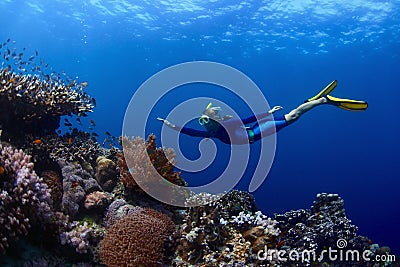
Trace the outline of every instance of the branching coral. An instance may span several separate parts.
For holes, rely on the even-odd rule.
[[[0,165],[2,169],[0,177],[0,252],[5,251],[9,243],[15,240],[20,236],[26,235],[31,225],[31,221],[39,220],[40,221],[48,221],[52,215],[51,206],[51,197],[46,185],[41,178],[37,176],[33,169],[34,165],[31,161],[31,157],[27,155],[21,150],[14,149],[11,147],[0,145]]]
[[[150,134],[146,142],[146,147],[150,160],[154,167],[160,175],[170,182],[177,185],[184,186],[187,184],[181,177],[179,172],[174,171],[175,155],[176,157],[174,150],[170,148],[168,149],[163,147],[158,149],[156,143],[156,138],[154,134]]]
[[[21,144],[30,154],[35,155],[35,159],[40,163],[44,162],[45,163],[50,160],[54,162],[59,162],[60,160],[68,162],[77,162],[87,171],[94,174],[94,170],[97,164],[96,159],[100,156],[102,156],[106,153],[101,148],[97,141],[89,133],[76,130],[78,129],[73,129],[73,131],[62,136],[54,135],[46,135],[39,138],[40,142],[36,142],[32,137],[27,137],[22,140],[26,140]]]
[[[142,180],[146,177],[144,183],[149,186],[157,181],[153,178],[157,175],[156,171],[165,179],[174,184],[182,186],[186,186],[186,182],[181,177],[179,172],[175,172],[173,163],[175,156],[173,149],[157,148],[155,140],[156,140],[155,136],[152,133],[148,138],[146,142],[140,137],[130,139],[126,137],[122,138],[121,142],[123,145],[123,153],[119,153],[118,158],[118,165],[120,172],[120,178],[123,183],[128,189],[132,189],[136,191],[141,191],[136,182]],[[130,173],[129,168],[130,166],[133,174]],[[150,158],[151,165],[148,163]],[[174,198],[172,194],[170,198]]]
[[[56,81],[52,80],[42,80],[37,76],[15,74],[7,69],[1,69],[0,74],[1,87],[0,92],[2,94],[7,94],[8,101],[23,104],[25,110],[19,110],[22,119],[29,120],[33,118],[40,118],[46,116],[58,116],[72,114],[70,113],[77,114],[81,112],[92,112],[94,106],[93,101],[83,90],[84,88],[78,84],[60,84]]]
[[[69,226],[71,230],[60,233],[60,241],[63,246],[67,244],[74,248],[77,253],[84,254],[88,253],[89,251],[93,253],[92,248],[95,247],[104,234],[104,229],[96,224],[94,223],[89,224],[88,222],[84,221],[85,222],[73,221]]]
[[[42,80],[37,76],[15,74],[8,69],[0,69],[0,108],[6,112],[0,112],[0,123],[5,134],[10,138],[17,136],[21,136],[21,129],[25,134],[29,132],[38,133],[52,133],[59,125],[60,116],[65,115],[92,112],[94,106],[93,99],[86,94],[83,87],[76,83],[67,85],[51,79]]]
[[[120,219],[113,224],[105,235],[100,247],[100,257],[103,263],[109,266],[129,266],[133,267],[138,266],[161,266],[163,259],[163,249],[164,243],[169,235],[174,231],[175,226],[171,219],[166,215],[157,211],[150,209],[136,209],[134,212]]]
[[[76,252],[83,254],[87,253],[88,249],[90,248],[88,238],[92,229],[88,226],[87,222],[82,223],[84,224],[79,224],[78,222],[74,222],[70,225],[74,228],[70,231],[60,233],[60,241],[62,245],[68,244],[75,248]]]

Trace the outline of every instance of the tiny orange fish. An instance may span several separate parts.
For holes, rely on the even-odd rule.
[[[70,137],[68,139],[68,144],[71,145],[73,141],[73,139],[74,138]]]
[[[109,145],[111,149],[113,146],[113,144],[111,143]]]
[[[13,76],[10,80],[10,83],[14,83],[15,81],[14,77]]]
[[[42,140],[38,139],[37,139],[32,142],[37,145],[38,145],[42,144]]]
[[[5,170],[3,166],[0,166],[0,175],[4,174]]]
[[[86,151],[87,150],[86,147],[82,147],[81,149],[82,151]]]

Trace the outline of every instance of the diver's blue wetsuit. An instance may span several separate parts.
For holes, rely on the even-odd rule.
[[[242,119],[230,119],[216,122],[220,124],[217,131],[201,131],[186,127],[182,127],[176,126],[174,129],[188,135],[192,136],[210,138],[217,138],[227,144],[241,144],[252,143],[276,132],[288,125],[284,117],[285,116],[278,116],[273,119],[267,118],[271,116],[271,114],[267,112]],[[252,122],[256,122],[253,126],[245,129],[241,126]]]

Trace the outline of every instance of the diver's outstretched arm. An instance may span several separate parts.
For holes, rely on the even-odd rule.
[[[200,137],[204,137],[208,138],[211,137],[210,133],[206,131],[202,131],[186,127],[183,127],[177,126],[168,121],[169,120],[163,119],[158,117],[157,120],[161,121],[165,124],[172,129],[191,136]]]
[[[157,117],[157,120],[162,121],[164,124],[173,129],[176,129],[177,128],[175,124],[173,124],[167,120],[159,117]]]

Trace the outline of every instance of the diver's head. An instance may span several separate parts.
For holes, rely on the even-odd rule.
[[[210,131],[217,131],[220,126],[219,122],[227,119],[231,118],[231,116],[227,116],[221,117],[220,113],[219,112],[221,109],[221,107],[212,107],[212,103],[209,103],[204,111],[203,110],[202,115],[198,120],[200,125],[204,125],[207,130]]]
[[[222,119],[219,113],[219,111],[222,109],[219,107],[212,107],[212,103],[209,103],[206,108],[202,113],[202,115],[199,119],[199,124],[204,125],[209,123],[210,119],[216,121],[221,121]]]

